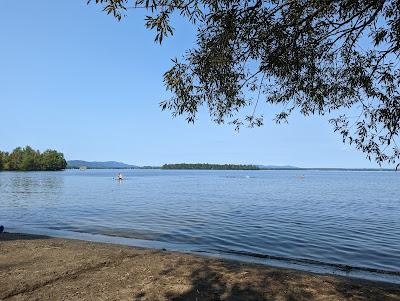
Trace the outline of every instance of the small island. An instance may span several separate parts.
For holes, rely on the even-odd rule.
[[[189,170],[187,169],[196,170],[260,170],[260,167],[259,167],[255,165],[248,165],[226,164],[219,164],[197,163],[193,164],[185,163],[182,163],[178,164],[165,164],[160,168],[163,169],[184,169]]]
[[[63,154],[55,150],[48,149],[42,153],[40,151],[36,150],[29,146],[23,147],[25,148],[18,147],[14,149],[11,153],[0,151],[0,171],[56,171],[65,169],[67,165],[66,161]]]

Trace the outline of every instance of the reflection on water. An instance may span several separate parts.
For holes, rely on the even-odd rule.
[[[46,202],[51,202],[59,199],[63,192],[64,177],[55,176],[50,173],[34,173],[16,172],[14,173],[10,172],[8,177],[0,176],[0,189],[1,197],[14,207],[30,207],[48,205]]]
[[[16,231],[33,229],[70,237],[91,234],[130,239],[136,243],[150,241],[171,246],[179,250],[201,252],[246,258],[257,258],[323,266],[352,267],[364,271],[373,271],[395,275],[400,273],[400,173],[388,172],[300,171],[180,171],[140,170],[124,171],[124,181],[115,181],[117,171],[107,170],[24,173],[0,172],[0,222]]]

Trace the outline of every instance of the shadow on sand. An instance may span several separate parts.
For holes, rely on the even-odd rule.
[[[373,285],[366,285],[365,281],[349,280],[345,278],[339,278],[334,281],[327,280],[321,283],[324,285],[318,286],[313,279],[315,275],[304,276],[303,274],[290,273],[290,274],[274,271],[251,276],[247,278],[226,279],[226,269],[229,273],[236,274],[241,273],[240,266],[236,266],[229,263],[222,266],[224,273],[205,264],[191,273],[191,289],[179,294],[170,293],[166,295],[166,300],[176,301],[211,300],[216,301],[220,300],[229,301],[254,301],[271,300],[294,301],[321,300],[321,296],[325,296],[330,300],[400,300],[399,290],[392,290],[393,286],[386,287],[381,283],[378,288]]]
[[[400,289],[398,285],[358,280],[342,277],[325,276],[285,269],[281,269],[237,262],[156,250],[140,250],[114,245],[107,245],[65,240],[57,243],[56,248],[52,248],[50,240],[36,244],[33,240],[51,239],[47,236],[4,233],[0,235],[0,253],[3,241],[9,241],[8,256],[0,265],[0,273],[11,287],[3,292],[3,299],[14,291],[22,294],[19,283],[25,283],[28,288],[24,292],[30,298],[21,300],[71,300],[71,287],[85,295],[87,300],[95,300],[91,294],[97,294],[99,286],[108,288],[100,294],[106,294],[102,300],[173,301],[273,301],[307,301],[327,300],[336,301],[349,300],[400,301]],[[45,299],[42,294],[48,296],[48,289],[64,298]],[[131,299],[117,298],[118,293],[128,294]],[[35,250],[37,256],[31,261],[31,248]],[[21,274],[15,273],[15,269],[26,272]],[[0,284],[0,300],[2,288]],[[47,288],[41,291],[42,286]],[[19,248],[18,253],[14,248]],[[41,279],[47,279],[44,283]]]

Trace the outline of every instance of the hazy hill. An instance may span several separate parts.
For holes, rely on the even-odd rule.
[[[282,166],[272,165],[259,165],[257,166],[261,169],[273,169],[288,170],[299,169],[301,168],[293,166],[287,165]]]
[[[134,165],[130,165],[120,162],[112,161],[98,162],[96,161],[92,162],[80,160],[70,160],[68,161],[67,162],[67,168],[75,168],[86,167],[90,169],[123,169],[138,168],[138,167]]]

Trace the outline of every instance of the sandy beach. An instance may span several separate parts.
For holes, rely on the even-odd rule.
[[[288,300],[400,300],[400,286],[392,284],[351,279],[326,275],[320,275],[286,269],[282,269],[160,250],[144,249],[124,246],[30,235],[3,233],[0,237],[0,300],[219,300]]]

